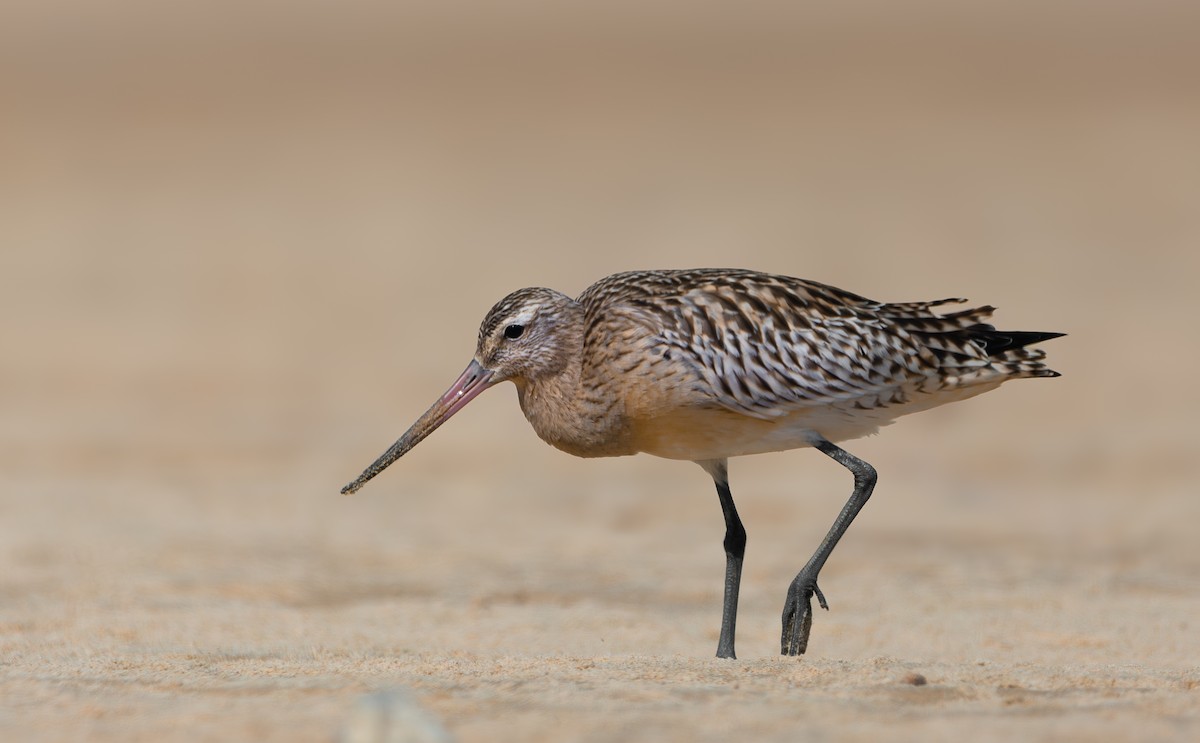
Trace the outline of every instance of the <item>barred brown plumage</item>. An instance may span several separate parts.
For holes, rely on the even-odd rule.
[[[619,272],[594,284],[575,299],[545,287],[517,290],[495,304],[480,326],[475,357],[452,387],[390,448],[341,492],[352,493],[413,447],[486,388],[505,380],[514,382],[524,414],[543,441],[582,458],[642,453],[697,462],[714,477],[727,527],[725,599],[717,656],[732,658],[745,532],[729,491],[726,461],[733,456],[813,446],[850,469],[856,488],[823,542],[790,586],[784,610],[780,652],[791,656],[805,652],[811,623],[811,597],[828,608],[815,580],[832,550],[874,488],[875,469],[832,443],[871,434],[903,415],[972,397],[1014,378],[1059,376],[1043,363],[1044,353],[1027,347],[1062,333],[999,331],[986,322],[996,309],[987,305],[938,315],[933,309],[966,301],[958,298],[887,304],[814,281],[736,269]]]

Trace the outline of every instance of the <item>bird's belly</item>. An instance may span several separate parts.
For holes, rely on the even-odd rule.
[[[999,386],[999,382],[926,394],[915,394],[899,404],[864,406],[860,400],[795,410],[773,419],[760,419],[721,408],[676,409],[669,413],[634,421],[631,442],[638,451],[665,458],[697,461],[788,450],[813,446],[819,438],[835,442],[854,439],[873,434],[899,417],[971,397]]]
[[[640,421],[633,428],[632,440],[638,451],[665,458],[696,461],[786,450],[812,446],[820,430],[821,421],[811,416],[790,416],[786,419],[764,420],[721,409],[678,411],[669,416]],[[857,434],[864,435],[873,431],[877,426]]]

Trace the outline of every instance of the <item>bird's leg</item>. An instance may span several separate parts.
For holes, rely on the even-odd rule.
[[[848,469],[854,475],[854,490],[819,547],[793,581],[789,588],[782,616],[781,654],[791,656],[803,654],[807,647],[812,621],[811,599],[815,594],[821,607],[828,610],[828,606],[822,593],[817,585],[818,574],[838,542],[872,493],[877,479],[877,473],[870,464],[857,458],[825,439],[819,439],[815,447]]]
[[[726,566],[721,627],[716,658],[736,658],[734,648],[736,620],[741,575],[746,542],[746,532],[735,507],[729,485],[725,460],[700,463],[714,478],[726,525],[726,531],[723,544],[726,555]]]

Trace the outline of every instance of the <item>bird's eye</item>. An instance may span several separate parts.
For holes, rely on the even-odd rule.
[[[516,339],[522,336],[525,329],[525,326],[518,324],[513,324],[506,327],[504,332],[505,337],[509,339]]]

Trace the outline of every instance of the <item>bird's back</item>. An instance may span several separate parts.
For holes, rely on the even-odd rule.
[[[986,306],[939,314],[935,308],[964,301],[959,299],[887,304],[816,282],[743,270],[699,269],[621,273],[598,281],[578,298],[585,312],[584,379],[594,386],[610,386],[609,394],[621,398],[643,451],[687,459],[801,447],[809,430],[836,441],[868,434],[899,416],[973,396],[1014,378],[1058,375],[1042,363],[1044,353],[1026,347],[1060,333],[1001,332],[986,322],[995,308]],[[692,433],[704,442],[686,443],[687,433],[707,426],[708,431]],[[671,439],[670,451],[653,451]]]

